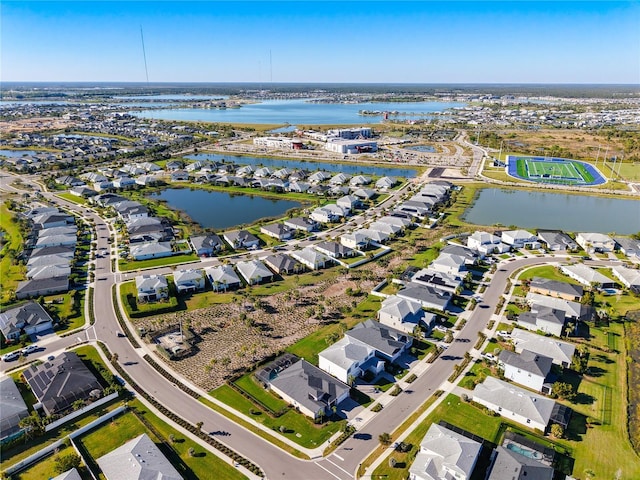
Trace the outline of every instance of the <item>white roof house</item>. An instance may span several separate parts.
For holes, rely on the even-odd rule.
[[[534,429],[545,431],[552,417],[556,402],[550,399],[490,376],[488,376],[483,383],[477,385],[473,391],[473,400],[487,407],[508,419]]]
[[[566,317],[573,319],[581,319],[586,312],[584,306],[577,302],[552,297],[529,292],[526,297],[526,301],[532,306],[532,312],[538,307],[547,307],[552,309],[561,310],[565,312]]]
[[[605,288],[615,286],[615,282],[610,278],[606,276],[594,269],[584,264],[576,264],[572,265],[562,265],[560,268],[562,272],[577,281],[587,286],[594,285]]]
[[[141,260],[171,256],[173,253],[170,242],[150,242],[146,243],[131,245],[130,252],[130,256],[135,260]]]
[[[381,217],[377,219],[377,222],[390,224],[391,225],[395,225],[400,227],[404,229],[411,226],[413,222],[407,218],[396,216],[389,215],[387,216]]]
[[[290,256],[297,260],[301,263],[306,266],[312,270],[317,270],[325,267],[328,262],[332,261],[330,257],[316,250],[311,247],[306,247],[301,250],[295,250],[290,253]]]
[[[71,273],[71,268],[68,263],[65,265],[48,265],[36,266],[29,269],[26,275],[27,279],[45,279],[59,277],[69,276]]]
[[[402,231],[402,227],[397,225],[391,224],[385,222],[375,221],[368,225],[368,230],[373,231],[377,231],[383,233],[387,235],[394,236],[398,234]]]
[[[163,275],[140,275],[135,277],[135,281],[137,292],[138,300],[145,301],[155,301],[159,299],[168,298],[169,294],[168,283],[166,277]]]
[[[358,231],[351,233],[345,234],[340,236],[340,243],[345,246],[352,249],[357,250],[361,250],[365,249],[369,246],[370,242],[370,238],[362,232]]]
[[[346,383],[349,383],[351,377],[357,377],[362,373],[364,364],[368,364],[365,368],[375,373],[381,372],[380,363],[384,369],[384,362],[380,359],[375,358],[375,349],[347,335],[340,340],[319,353],[318,356],[318,367],[333,376]]]
[[[187,269],[185,270],[176,270],[173,275],[176,288],[180,293],[185,292],[191,292],[205,289],[205,281],[206,275],[202,269]]]
[[[478,442],[437,424],[433,423],[423,438],[420,444],[420,450],[409,470],[409,480],[440,480],[445,479],[468,480],[474,470],[482,445]]]
[[[537,236],[532,234],[526,230],[518,229],[519,230],[503,231],[502,234],[502,242],[515,248],[520,248],[529,247],[535,249],[540,248],[540,243]]]
[[[615,247],[615,241],[610,236],[599,233],[578,233],[576,236],[576,242],[588,253],[600,252],[601,253],[612,252]]]
[[[273,273],[259,260],[253,260],[237,262],[236,269],[249,285],[259,284],[265,281],[271,281],[273,278]]]
[[[146,434],[142,434],[118,448],[104,455],[96,460],[107,480],[119,480],[123,479],[134,480],[182,480],[183,478],[150,438]]]
[[[640,292],[640,270],[627,268],[622,266],[612,266],[612,272],[620,281],[624,286],[637,293]]]
[[[391,188],[397,184],[397,180],[393,177],[385,176],[379,179],[375,184],[376,188],[380,189],[381,190],[386,190],[390,188]]]
[[[506,252],[511,248],[503,242],[501,238],[495,235],[481,231],[476,231],[467,238],[467,247],[483,255]]]
[[[235,288],[241,286],[241,280],[230,265],[223,265],[216,267],[209,267],[205,268],[206,274],[212,286],[214,291],[226,290],[230,288]]]
[[[324,207],[318,207],[313,210],[309,215],[310,219],[316,222],[321,223],[328,223],[332,222],[337,221],[338,218],[333,211]]]
[[[540,335],[527,331],[519,329],[514,329],[511,333],[511,340],[514,344],[516,353],[521,353],[524,349],[551,358],[554,364],[568,367],[571,363],[576,349],[573,344],[553,338]]]

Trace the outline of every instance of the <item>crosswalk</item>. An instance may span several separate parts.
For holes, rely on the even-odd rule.
[[[326,457],[315,462],[318,466],[324,470],[334,478],[340,480],[348,480],[354,478],[353,473],[345,469],[342,465],[344,459],[337,454],[334,453]]]

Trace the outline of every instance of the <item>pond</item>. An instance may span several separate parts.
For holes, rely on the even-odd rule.
[[[25,150],[20,150],[0,149],[0,157],[15,158],[20,158],[24,156],[33,156],[38,154],[47,153],[43,151]]]
[[[199,121],[230,123],[311,125],[321,124],[348,125],[380,123],[383,119],[382,114],[368,115],[361,115],[360,111],[379,112],[397,112],[397,114],[389,114],[389,118],[397,118],[405,120],[431,118],[434,113],[441,113],[447,110],[466,105],[459,102],[406,102],[344,103],[312,103],[305,99],[296,99],[292,100],[270,100],[258,103],[244,104],[240,108],[212,109],[189,108],[185,109],[164,109],[129,112],[134,116],[164,120]]]
[[[640,231],[640,200],[556,193],[544,191],[534,191],[487,188],[482,189],[472,205],[464,214],[464,221],[479,225],[489,225],[500,224],[506,226],[514,225],[523,228],[533,229],[537,228],[556,229],[572,232],[589,232],[608,233],[613,232],[626,235]]]
[[[262,218],[269,217],[276,217],[284,215],[288,210],[300,207],[300,203],[295,201],[274,199],[251,195],[233,194],[222,192],[193,189],[182,189],[170,188],[151,195],[152,199],[165,200],[170,208],[183,212],[204,228],[225,229],[245,224],[250,224]]]
[[[243,156],[234,156],[230,155],[198,153],[184,156],[186,158],[196,160],[209,160],[219,162],[225,161],[241,165],[260,165],[265,167],[276,168],[303,169],[311,171],[320,170],[331,172],[340,172],[351,175],[361,174],[375,176],[390,176],[408,178],[416,177],[416,170],[410,169],[381,167],[366,165],[331,163],[300,160],[288,160],[263,157]]]

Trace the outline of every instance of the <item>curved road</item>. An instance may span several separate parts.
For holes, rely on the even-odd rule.
[[[473,312],[456,339],[442,355],[412,384],[411,393],[403,392],[386,408],[377,414],[365,425],[358,430],[358,435],[347,440],[337,451],[325,458],[313,461],[301,460],[290,455],[210,409],[185,393],[163,377],[140,357],[145,353],[140,349],[134,349],[127,339],[116,336],[119,326],[114,312],[117,306],[113,304],[111,290],[116,281],[116,274],[110,273],[110,257],[96,258],[94,301],[96,323],[77,335],[58,339],[47,345],[49,352],[65,348],[85,339],[103,341],[112,352],[118,354],[119,362],[133,379],[147,392],[176,414],[193,423],[204,422],[203,429],[207,431],[226,431],[231,434],[223,438],[223,442],[260,466],[270,479],[280,478],[299,479],[335,479],[344,480],[354,478],[357,467],[378,444],[378,435],[383,432],[391,432],[399,425],[445,382],[452,372],[455,364],[460,362],[477,341],[477,334],[485,328],[506,285],[507,279],[518,268],[554,261],[554,256],[517,259],[500,264],[483,296],[483,301]],[[98,232],[97,251],[110,250],[108,226],[102,218],[81,206],[60,199],[44,192],[46,198],[94,220]],[[5,176],[2,188],[8,189]]]

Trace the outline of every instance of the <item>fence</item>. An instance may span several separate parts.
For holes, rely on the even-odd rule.
[[[100,399],[57,420],[45,426],[45,432],[48,432],[71,420],[80,416],[87,412],[92,410],[118,397],[119,395],[118,391]]]

